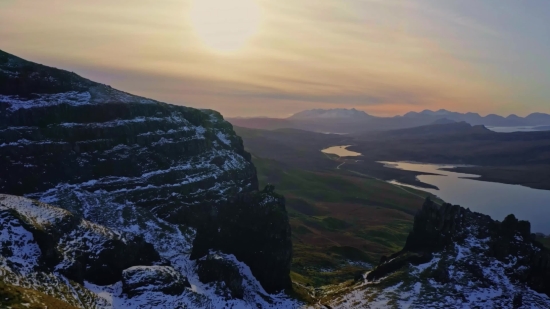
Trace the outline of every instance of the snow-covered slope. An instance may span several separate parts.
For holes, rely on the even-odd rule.
[[[56,297],[76,307],[95,308],[168,308],[187,307],[222,308],[228,304],[238,308],[264,308],[297,307],[297,303],[282,294],[267,294],[286,288],[290,282],[289,275],[291,244],[284,200],[270,192],[259,192],[255,169],[241,139],[219,113],[166,104],[126,93],[85,79],[73,73],[36,64],[0,51],[0,158],[0,193],[13,194],[3,196],[1,236],[3,284]],[[197,272],[201,257],[215,253],[241,282],[243,292],[240,298],[228,296],[229,287],[224,286],[225,274],[216,269],[216,264],[203,266],[201,270],[216,274],[210,283],[202,283]],[[231,232],[224,234],[225,247],[215,243],[195,241],[195,245],[207,250],[190,259],[198,228],[219,230],[218,225]],[[252,231],[240,220],[249,220],[265,228],[263,234]],[[173,285],[149,279],[151,273],[182,283]],[[259,254],[256,245],[266,248],[260,260],[246,265],[239,261],[250,261]],[[249,246],[230,246],[226,243],[251,242]],[[249,216],[231,217],[252,208],[259,211],[246,211]],[[278,249],[283,255],[270,254],[271,247]],[[276,279],[265,276],[267,272],[278,273]],[[228,213],[222,218],[215,218],[219,212]]]
[[[323,291],[323,296],[320,303],[335,308],[550,308],[550,252],[531,239],[528,222],[519,221],[511,215],[502,222],[494,221],[487,216],[471,212],[461,207],[446,205],[440,207],[427,200],[423,210],[415,217],[415,227],[408,240],[404,250],[382,261],[380,265],[359,282],[329,287]]]
[[[188,223],[193,208],[208,204],[222,203],[236,193],[257,190],[257,177],[249,155],[245,152],[241,138],[234,133],[231,125],[216,112],[171,105],[132,95],[80,77],[76,74],[32,63],[0,51],[0,156],[5,159],[0,162],[0,192],[18,195],[29,195],[41,200],[57,200],[62,191],[95,192],[99,196],[105,193],[112,199],[154,209],[155,213],[174,222]],[[70,211],[87,216],[76,204]]]
[[[76,217],[68,211],[30,199],[0,194],[0,240],[1,246],[0,263],[1,283],[37,290],[80,308],[179,308],[223,308],[230,305],[239,308],[285,308],[296,308],[300,305],[283,294],[273,295],[266,293],[247,266],[232,255],[213,253],[234,267],[242,281],[243,298],[238,299],[228,296],[226,287],[223,282],[201,283],[197,270],[199,261],[190,261],[192,231],[183,234],[179,227],[160,220],[146,221],[147,227],[136,232],[128,225],[128,232],[110,229]],[[88,262],[85,268],[94,266],[93,260],[116,249],[113,242],[121,240],[119,246],[125,246],[123,260],[128,260],[133,255],[153,255],[152,261],[134,259],[124,270],[119,269],[119,280],[109,284],[94,284],[88,280],[101,281],[101,277],[84,275],[83,282],[78,282],[77,271],[68,269],[76,260]],[[143,235],[146,239],[155,241],[155,246],[142,245],[143,249],[150,252],[140,252],[130,248],[135,242],[135,234]],[[61,257],[55,261],[46,261],[50,250],[56,251]],[[117,271],[114,266],[109,269],[95,270],[100,272]],[[53,243],[43,243],[49,234]],[[68,227],[62,224],[72,220],[77,220]],[[156,248],[162,259],[155,258]],[[160,229],[164,235],[158,235]]]

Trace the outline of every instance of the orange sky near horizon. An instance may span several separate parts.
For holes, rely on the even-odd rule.
[[[316,108],[356,108],[375,115],[387,116],[428,109],[447,109],[452,111],[526,115],[532,112],[550,112],[550,29],[544,19],[550,12],[550,2],[535,0],[529,5],[510,0],[493,1],[379,0],[226,0],[120,0],[116,1],[54,0],[0,1],[0,49],[29,60],[73,71],[85,77],[128,92],[175,104],[218,110],[227,117],[244,116],[285,117],[302,110]]]

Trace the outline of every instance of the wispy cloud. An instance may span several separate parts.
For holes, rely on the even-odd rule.
[[[444,108],[462,111],[527,113],[536,110],[550,111],[548,86],[550,61],[546,56],[550,51],[550,42],[542,38],[545,32],[539,29],[534,38],[521,38],[500,19],[496,10],[502,10],[510,22],[522,23],[526,30],[539,23],[535,17],[550,10],[550,6],[542,3],[540,8],[530,8],[532,14],[517,14],[506,8],[517,8],[512,0],[479,2],[475,1],[395,0],[257,0],[264,13],[260,31],[241,52],[229,55],[212,52],[203,46],[191,27],[188,14],[190,1],[120,0],[76,1],[46,0],[42,1],[20,0],[0,4],[0,47],[28,58],[73,70],[125,90],[178,104],[217,109],[230,116],[260,115],[283,116],[303,109],[317,107],[354,107],[381,114],[399,113],[427,108]],[[520,50],[516,43],[524,44]]]

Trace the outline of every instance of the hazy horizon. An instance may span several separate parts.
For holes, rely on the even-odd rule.
[[[394,0],[307,0],[298,2],[287,0],[172,0],[164,1],[142,0],[98,1],[22,0],[0,2],[0,49],[31,61],[68,70],[95,81],[107,84],[124,91],[170,103],[220,111],[226,117],[246,117],[259,116],[283,118],[306,109],[355,108],[376,116],[391,116],[413,111],[446,109],[451,111],[524,116],[534,112],[550,113],[550,30],[545,19],[550,15],[550,1],[517,2],[512,0],[460,1],[411,0],[406,2]]]
[[[307,110],[300,110],[300,111],[287,115],[279,116],[281,117],[273,116],[260,115],[242,116],[226,116],[229,118],[287,118],[293,116],[294,114]],[[378,115],[365,111],[363,111],[372,116],[381,117],[390,117],[403,116],[407,113],[412,112],[422,113],[421,112],[428,110],[435,112],[441,110],[442,109],[434,109],[412,110],[397,114],[389,115]],[[487,114],[481,113],[477,113],[482,117],[490,115],[496,115],[504,117],[515,115],[523,118],[531,114],[536,113],[543,113],[541,112],[536,112],[535,112],[523,114],[524,115],[518,114],[508,114],[486,113]],[[354,108],[361,112],[360,109],[353,107],[337,107],[337,109],[345,109],[350,110]],[[452,110],[446,110],[449,112],[457,112]],[[309,110],[319,109],[314,107]],[[441,116],[441,118],[445,118],[445,116]],[[466,112],[459,112],[462,113],[468,113]]]

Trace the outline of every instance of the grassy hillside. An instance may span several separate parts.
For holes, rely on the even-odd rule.
[[[400,250],[404,244],[413,222],[413,215],[421,206],[428,193],[411,189],[405,189],[381,181],[360,176],[351,172],[334,168],[321,171],[310,171],[289,166],[275,160],[253,156],[261,186],[271,183],[276,186],[276,191],[286,196],[292,231],[294,248],[293,269],[293,280],[304,285],[318,286],[353,279],[354,275],[368,269],[379,261],[380,257]],[[333,162],[334,167],[340,162]]]
[[[0,308],[24,309],[28,308],[33,309],[49,308],[64,309],[75,309],[77,308],[63,301],[35,290],[4,283],[5,282],[0,281]]]
[[[386,168],[380,163],[365,161],[362,157],[357,160],[323,154],[321,150],[330,146],[351,144],[348,136],[324,134],[295,130],[283,130],[267,131],[235,127],[236,132],[243,138],[246,150],[252,153],[254,163],[257,169],[260,185],[274,184],[278,193],[285,195],[292,229],[294,251],[292,277],[298,290],[302,287],[307,289],[351,279],[378,263],[381,256],[391,254],[401,249],[412,226],[413,216],[422,205],[428,193],[393,185],[382,180],[394,179],[408,183],[415,183],[418,173]]]
[[[543,244],[546,248],[550,249],[550,235],[537,234],[536,236],[536,240]]]

